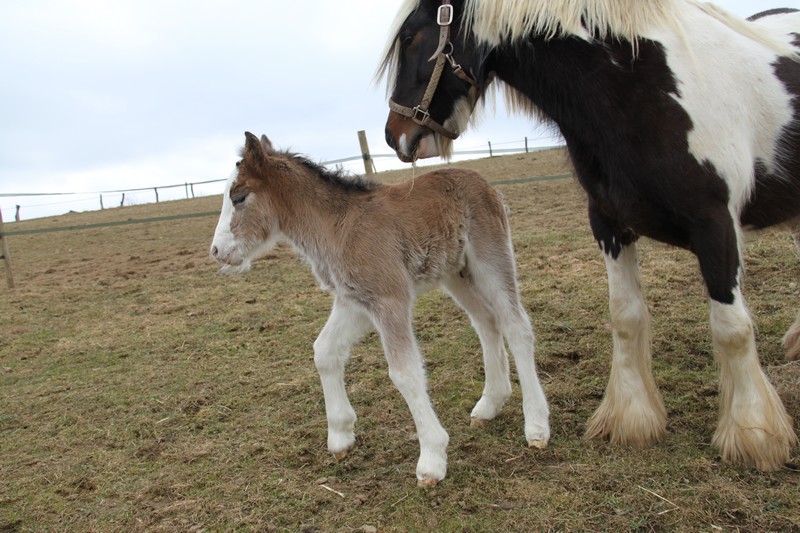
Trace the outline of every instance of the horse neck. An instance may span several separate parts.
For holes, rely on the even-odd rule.
[[[268,193],[272,206],[277,217],[281,233],[292,245],[308,258],[327,257],[331,248],[335,247],[337,242],[334,230],[337,220],[349,210],[351,202],[348,196],[309,171],[301,174],[292,174],[270,183]]]
[[[605,45],[574,38],[556,38],[546,41],[541,37],[498,48],[489,61],[498,79],[510,86],[521,98],[523,110],[544,116],[557,124],[568,143],[571,137],[590,144],[611,142],[615,132],[608,126],[619,122],[619,117],[627,114],[626,106],[633,104],[616,90],[628,90],[624,76],[633,76],[627,73],[620,73]],[[621,63],[631,60],[633,51],[629,44],[614,44],[621,57],[615,60]],[[663,52],[656,51],[656,47],[640,47],[639,54],[660,55],[656,60],[664,60]],[[670,82],[658,87],[669,92],[674,84],[674,80],[664,80]]]

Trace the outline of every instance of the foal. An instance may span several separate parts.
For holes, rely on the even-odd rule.
[[[489,184],[474,172],[461,169],[438,170],[399,185],[385,185],[343,177],[294,154],[276,151],[268,139],[247,133],[242,156],[228,182],[210,253],[225,269],[246,270],[252,260],[267,252],[279,240],[289,241],[309,263],[322,288],[335,294],[331,316],[314,344],[314,359],[322,382],[328,425],[328,449],[340,460],[354,444],[355,415],[345,390],[344,369],[351,348],[373,325],[380,335],[391,379],[409,406],[421,445],[416,474],[420,486],[432,486],[445,477],[448,434],[438,420],[429,399],[422,356],[412,330],[412,310],[416,295],[437,287],[443,288],[469,315],[482,344],[486,379],[483,394],[470,414],[475,425],[495,418],[511,393],[508,359],[503,340],[507,340],[517,368],[523,398],[524,432],[530,447],[545,448],[550,436],[546,398],[537,376],[534,358],[534,332],[519,297],[508,221],[503,203]]]

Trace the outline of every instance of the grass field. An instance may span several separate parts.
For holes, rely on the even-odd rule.
[[[469,426],[469,412],[483,389],[479,341],[461,311],[438,291],[420,299],[414,321],[426,359],[432,400],[450,436],[448,478],[430,491],[416,488],[414,473],[418,447],[410,414],[388,377],[379,342],[374,333],[354,350],[347,375],[350,396],[358,415],[356,448],[339,463],[326,450],[326,425],[321,387],[313,364],[312,343],[327,318],[332,298],[318,289],[309,270],[283,245],[243,276],[219,276],[207,253],[217,218],[210,217],[9,237],[17,289],[0,291],[0,531],[461,531],[678,531],[800,531],[800,469],[797,449],[785,469],[769,475],[722,462],[710,443],[716,422],[717,382],[708,326],[706,298],[693,255],[644,240],[640,247],[645,292],[653,317],[654,372],[669,413],[668,438],[650,450],[638,451],[582,440],[584,424],[603,397],[611,350],[604,265],[586,222],[585,197],[573,180],[498,185],[509,204],[523,298],[538,334],[537,361],[551,406],[552,442],[545,451],[526,448],[518,387],[500,417],[482,429]],[[746,294],[756,320],[761,359],[793,418],[800,416],[800,364],[785,364],[779,339],[795,318],[800,294],[800,263],[786,232],[770,231],[748,236]],[[221,199],[217,197],[68,215],[6,225],[7,231],[113,221],[217,210]],[[570,172],[562,151],[463,162],[495,181]],[[382,180],[398,180],[408,172],[383,175]]]

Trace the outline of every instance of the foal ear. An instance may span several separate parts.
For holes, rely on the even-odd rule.
[[[277,151],[274,148],[272,143],[267,136],[262,134],[260,141],[261,144],[267,154],[273,154]]]
[[[245,132],[246,142],[243,150],[242,151],[242,157],[246,160],[259,164],[263,163],[267,155],[264,147],[257,137],[253,134],[249,132]]]

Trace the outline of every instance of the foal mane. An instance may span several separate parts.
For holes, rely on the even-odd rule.
[[[303,155],[289,152],[281,152],[281,155],[300,164],[311,172],[323,181],[346,191],[359,192],[366,192],[374,190],[379,185],[363,176],[353,174],[343,169],[339,168],[331,170],[322,165],[312,161]]]

